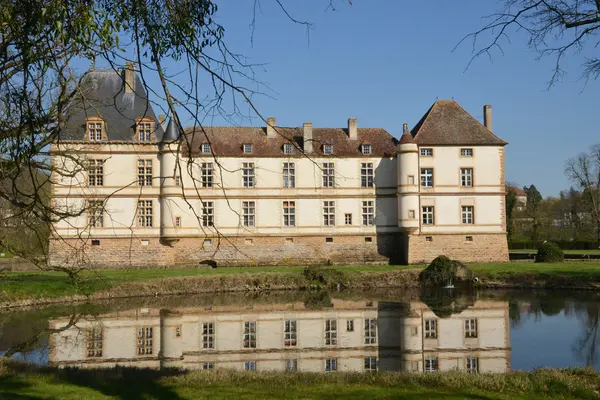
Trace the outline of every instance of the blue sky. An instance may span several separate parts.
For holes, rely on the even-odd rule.
[[[361,127],[383,127],[396,136],[400,136],[403,122],[413,127],[436,99],[454,99],[478,119],[482,120],[482,105],[493,104],[494,133],[510,143],[506,149],[506,177],[522,186],[534,183],[545,196],[556,195],[571,184],[564,175],[564,160],[600,142],[595,116],[598,82],[589,82],[585,88],[580,79],[579,57],[573,56],[565,66],[568,73],[562,81],[548,90],[547,83],[551,75],[554,59],[539,59],[526,45],[526,38],[518,33],[511,34],[511,44],[505,42],[504,53],[495,52],[493,59],[479,58],[465,71],[471,56],[470,42],[452,51],[463,36],[480,28],[486,23],[482,17],[497,11],[503,2],[474,0],[446,1],[354,0],[351,6],[339,0],[337,11],[325,10],[329,0],[282,1],[295,18],[312,22],[314,26],[309,38],[305,28],[288,20],[274,0],[261,0],[252,45],[250,39],[253,1],[219,2],[217,21],[225,27],[225,41],[232,50],[245,55],[254,63],[266,63],[264,67],[255,69],[258,80],[266,83],[273,91],[272,95],[253,98],[262,115],[277,117],[278,126],[299,126],[306,121],[317,127],[345,127],[348,117],[356,117]],[[217,118],[212,123],[225,124]]]

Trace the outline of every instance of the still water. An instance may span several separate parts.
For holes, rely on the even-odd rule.
[[[324,372],[335,371],[412,371],[416,372],[457,369],[472,372],[504,372],[545,367],[591,366],[600,370],[598,355],[600,315],[600,295],[592,293],[513,291],[460,292],[456,291],[416,292],[397,289],[381,291],[293,292],[265,294],[258,296],[231,295],[172,297],[125,300],[0,314],[0,353],[32,363],[89,368],[120,365],[153,368],[276,370]]]

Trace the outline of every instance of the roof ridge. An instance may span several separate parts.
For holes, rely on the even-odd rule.
[[[480,121],[476,118],[459,104],[459,103],[453,100],[456,105],[462,110],[473,120],[477,122],[480,126],[484,128],[491,134],[496,138],[501,141],[506,143],[504,140],[499,137],[492,131]]]

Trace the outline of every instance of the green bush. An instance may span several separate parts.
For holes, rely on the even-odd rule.
[[[427,286],[438,286],[438,287],[447,285],[454,277],[455,273],[455,266],[453,261],[446,256],[440,255],[433,260],[427,268],[420,273],[419,278],[422,283]]]
[[[342,272],[337,270],[328,268],[324,268],[317,266],[309,266],[304,269],[303,274],[306,279],[311,282],[319,284],[323,286],[334,286],[343,281],[344,275]]]
[[[535,262],[555,263],[564,261],[564,253],[556,243],[551,242],[543,243],[539,246]]]

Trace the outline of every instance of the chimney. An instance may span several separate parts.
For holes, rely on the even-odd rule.
[[[160,114],[158,117],[158,120],[159,124],[163,129],[163,130],[165,129],[165,125],[166,117],[164,114]]]
[[[135,74],[133,62],[128,61],[126,64],[124,72],[125,76],[125,93],[134,93],[134,74]]]
[[[274,117],[268,117],[267,120],[267,128],[266,126],[267,133],[267,137],[270,138],[274,138],[278,135],[275,129],[276,123],[276,118]]]
[[[349,118],[348,121],[348,134],[350,139],[352,140],[356,140],[357,138],[357,119],[355,118]]]
[[[303,126],[303,132],[304,152],[307,153],[312,153],[313,151],[313,140],[312,123],[308,122],[305,122]]]
[[[411,134],[409,132],[408,125],[409,124],[405,123],[403,125],[403,135]]]
[[[484,113],[484,125],[488,130],[493,131],[492,128],[492,106],[490,105],[484,105],[483,109]]]

